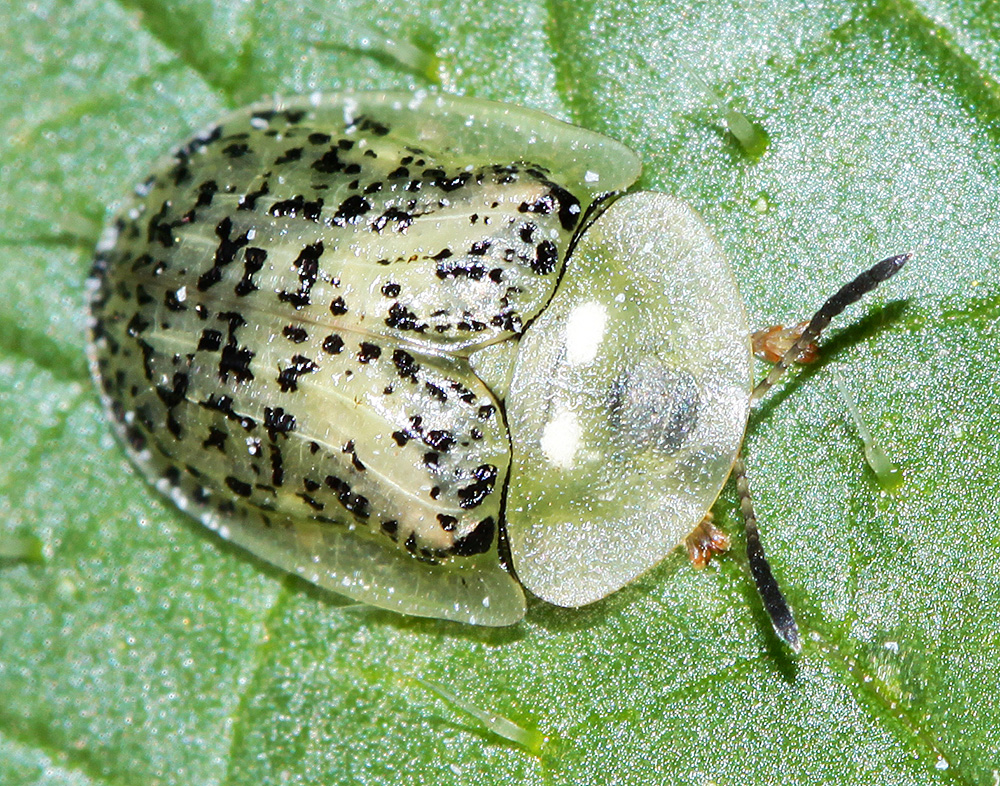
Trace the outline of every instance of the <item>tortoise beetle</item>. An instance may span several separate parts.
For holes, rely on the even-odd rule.
[[[640,176],[640,159],[621,143],[529,109],[478,99],[423,93],[343,93],[254,105],[228,115],[169,154],[113,219],[97,251],[90,289],[92,371],[111,419],[135,463],[157,487],[210,528],[265,560],[341,594],[398,612],[492,626],[515,624],[526,612],[522,585],[545,601],[576,608],[607,596],[658,563],[704,520],[737,460],[751,402],[751,349],[743,304],[726,257],[693,208],[663,193],[620,194]],[[795,647],[794,627],[768,567],[751,549],[751,566],[779,632]],[[824,320],[867,291],[853,282]],[[781,362],[787,367],[819,329],[795,342]]]

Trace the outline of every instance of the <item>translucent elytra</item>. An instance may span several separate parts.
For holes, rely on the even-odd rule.
[[[91,363],[107,410],[134,461],[155,486],[221,536],[312,582],[371,604],[406,613],[488,625],[510,625],[524,614],[523,592],[499,560],[498,543],[511,445],[500,405],[514,352],[507,348],[552,297],[575,232],[592,201],[630,185],[639,174],[639,159],[621,143],[524,108],[475,99],[424,94],[364,93],[321,96],[252,106],[226,116],[166,157],[116,215],[98,251],[91,285]]]

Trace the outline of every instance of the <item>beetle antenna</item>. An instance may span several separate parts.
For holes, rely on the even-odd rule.
[[[800,652],[801,646],[798,628],[791,610],[772,571],[763,549],[760,538],[759,529],[753,505],[742,452],[736,459],[733,469],[746,534],[748,563],[756,586],[764,607],[778,636],[796,653]]]
[[[765,378],[753,389],[750,400],[751,406],[761,399],[820,334],[837,315],[899,271],[908,260],[913,256],[912,252],[887,258],[877,263],[845,285],[824,303],[812,318],[798,340],[787,350],[778,363],[774,365]]]
[[[757,520],[753,505],[742,451],[734,461],[733,471],[746,532],[748,563],[764,607],[778,636],[796,653],[802,649],[798,628],[790,608],[774,576],[762,546]],[[882,260],[863,272],[829,298],[815,314],[797,341],[791,346],[763,380],[752,390],[750,401],[751,407],[772,387],[837,315],[899,271],[913,254],[907,253]]]

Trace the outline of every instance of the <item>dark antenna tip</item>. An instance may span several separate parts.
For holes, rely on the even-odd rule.
[[[749,568],[763,606],[771,621],[776,634],[795,653],[801,652],[801,641],[797,624],[777,581],[774,576],[763,549],[755,513],[753,507],[745,465],[741,454],[737,456],[733,470],[744,521],[747,541],[746,545]]]
[[[793,614],[774,576],[764,552],[755,521],[753,525],[747,528],[747,551],[749,566],[764,607],[779,638],[786,643],[793,652],[798,653],[802,650],[798,627]]]
[[[868,273],[876,282],[881,283],[897,273],[905,264],[913,258],[915,252],[908,252],[906,253],[892,256],[881,261],[869,269]]]

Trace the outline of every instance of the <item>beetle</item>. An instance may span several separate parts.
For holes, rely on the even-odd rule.
[[[709,554],[720,547],[719,533],[704,520],[734,466],[747,526],[751,569],[780,636],[797,648],[796,627],[763,555],[739,451],[752,402],[796,359],[834,315],[901,267],[905,256],[879,263],[832,297],[752,394],[750,333],[734,276],[718,243],[691,206],[664,193],[623,193],[640,175],[639,157],[615,140],[522,107],[443,94],[389,92],[320,95],[254,105],[226,116],[168,154],[114,217],[97,250],[90,286],[90,364],[107,412],[133,460],[156,487],[222,537],[305,579],[363,602],[409,614],[491,626],[515,624],[525,613],[524,587],[548,602],[573,608],[599,600],[652,568],[693,531],[692,548]]]

